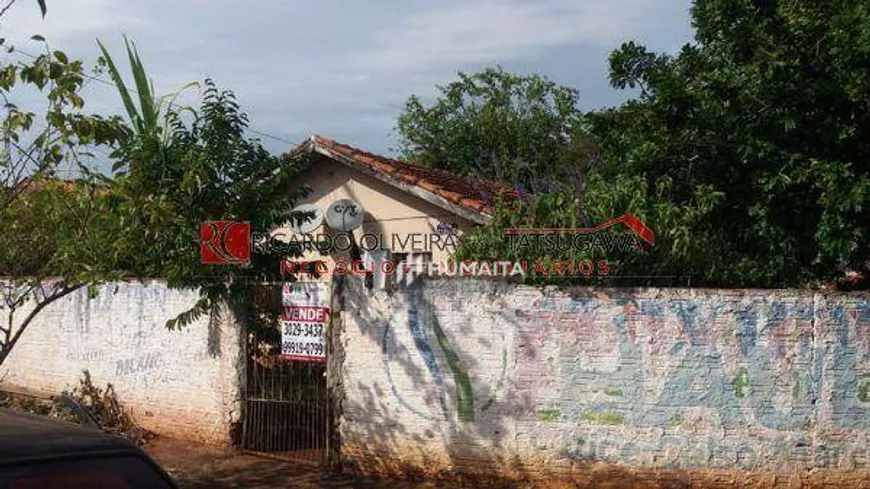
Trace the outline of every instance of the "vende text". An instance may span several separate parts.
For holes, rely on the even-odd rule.
[[[287,321],[314,322],[322,323],[328,321],[329,314],[327,308],[317,307],[291,306],[289,307],[285,307],[283,319]]]

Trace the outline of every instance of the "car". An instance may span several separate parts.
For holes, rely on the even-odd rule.
[[[0,489],[174,489],[178,488],[167,473],[156,464],[144,451],[122,438],[101,431],[88,424],[77,425],[0,407]]]

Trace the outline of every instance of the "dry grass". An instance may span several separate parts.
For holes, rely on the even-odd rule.
[[[113,387],[109,382],[104,389],[95,386],[88,371],[83,371],[82,377],[72,390],[63,392],[60,396],[45,398],[17,393],[0,392],[0,406],[79,424],[78,416],[62,401],[62,396],[66,396],[89,411],[104,431],[124,438],[137,445],[143,445],[154,438],[154,434],[138,426],[118,399]]]

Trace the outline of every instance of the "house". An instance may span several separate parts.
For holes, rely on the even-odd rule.
[[[332,205],[349,199],[358,204],[363,215],[361,224],[351,232],[362,256],[379,256],[395,263],[401,261],[427,261],[442,262],[449,259],[461,234],[490,221],[494,203],[501,199],[517,197],[516,191],[503,183],[482,179],[467,179],[441,169],[430,168],[373,154],[314,134],[285,155],[291,157],[305,152],[313,155],[299,182],[311,188],[311,193],[299,203],[327,214]],[[319,227],[319,219],[312,223],[317,228],[301,234],[287,226],[274,231],[284,239],[293,240],[310,239],[324,244],[325,254],[310,249],[301,261],[307,262],[320,260],[332,267],[340,257],[352,259],[347,237],[336,237],[343,232],[332,228],[326,223]]]

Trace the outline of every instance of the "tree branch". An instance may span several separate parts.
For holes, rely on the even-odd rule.
[[[33,319],[35,318],[38,313],[48,305],[62,298],[85,285],[83,282],[78,284],[64,286],[60,291],[55,293],[48,297],[43,301],[37,304],[34,308],[24,319],[10,340],[0,347],[0,364],[1,366]]]
[[[16,0],[11,0],[7,3],[8,4],[1,9],[3,10],[0,10],[0,17],[2,17],[10,7],[14,4]]]

